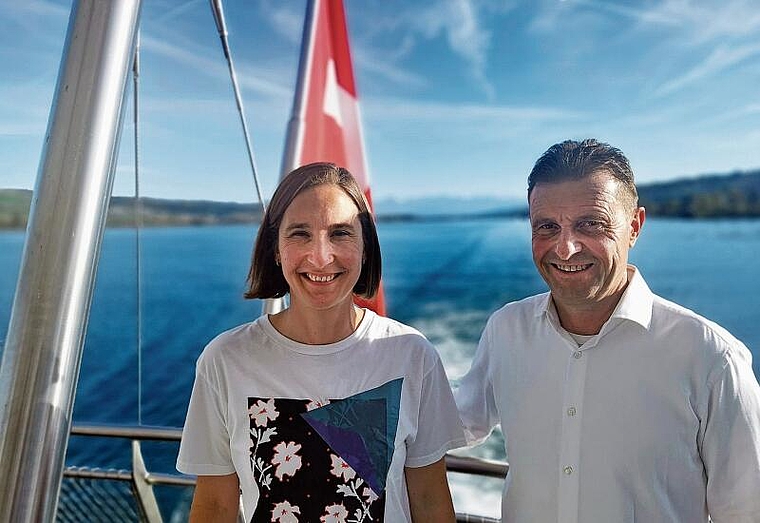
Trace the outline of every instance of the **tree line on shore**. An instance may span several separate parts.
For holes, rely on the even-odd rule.
[[[658,183],[639,185],[640,204],[647,208],[647,215],[684,218],[723,218],[760,217],[760,169],[752,171],[718,175],[709,175]],[[112,197],[109,208],[108,225],[114,227],[133,227],[137,225],[146,226],[208,225],[243,223],[258,223],[262,216],[261,205],[226,202],[200,201],[141,198],[138,207],[133,197]],[[17,189],[0,189],[0,229],[23,229],[26,225],[32,197],[32,191]],[[443,216],[424,216],[412,213],[405,214],[379,215],[378,221],[404,221],[438,219],[484,218],[524,216],[528,213],[525,208],[514,207],[469,215]]]

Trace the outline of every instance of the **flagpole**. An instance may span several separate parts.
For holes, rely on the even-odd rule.
[[[319,3],[323,0],[308,0],[306,9],[298,74],[291,117],[288,123],[286,142],[282,162],[281,179],[292,170],[298,167],[297,160],[301,154],[305,124],[306,99],[308,95],[310,79],[309,69],[312,65],[312,57],[314,52],[317,15],[319,11]]]
[[[316,13],[318,13],[320,0],[308,0],[305,16],[298,75],[296,84],[293,109],[288,123],[285,147],[283,155],[280,179],[284,178],[289,172],[298,167],[297,162],[301,152],[304,130],[304,116],[307,96],[309,89],[309,69],[314,46],[314,39],[316,28]],[[265,299],[262,308],[262,314],[274,314],[286,308],[285,298]]]

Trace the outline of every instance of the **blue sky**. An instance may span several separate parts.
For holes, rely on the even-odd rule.
[[[523,198],[527,171],[549,145],[567,138],[597,137],[621,148],[630,159],[640,183],[693,175],[760,168],[760,12],[755,1],[705,1],[669,0],[612,2],[589,0],[483,1],[465,0],[345,0],[373,190],[376,199],[439,195]],[[141,182],[142,195],[168,198],[255,201],[255,195],[229,77],[207,0],[143,0],[141,27]],[[33,188],[72,3],[65,0],[0,1],[0,187]],[[228,0],[224,2],[232,47],[265,196],[271,194],[277,181],[297,69],[305,2],[301,1]],[[133,194],[133,125],[127,112],[114,194]]]

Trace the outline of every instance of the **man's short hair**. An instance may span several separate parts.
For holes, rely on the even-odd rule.
[[[617,179],[619,183],[620,195],[628,200],[631,210],[638,208],[638,194],[635,184],[633,171],[627,158],[620,150],[606,143],[600,142],[595,139],[586,139],[582,141],[567,140],[553,145],[538,159],[528,177],[528,200],[536,184],[553,183],[571,180],[579,180],[600,172],[605,172]]]

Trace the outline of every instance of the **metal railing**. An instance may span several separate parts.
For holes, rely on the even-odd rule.
[[[63,479],[79,483],[69,487],[70,499],[65,498],[67,485],[65,481],[62,490],[62,498],[59,508],[57,521],[63,523],[74,519],[68,519],[67,513],[77,510],[100,510],[128,512],[130,503],[136,503],[139,520],[150,523],[163,522],[152,490],[153,486],[194,487],[196,477],[177,473],[172,474],[151,472],[145,467],[140,448],[140,442],[180,442],[182,432],[179,428],[148,426],[77,424],[71,428],[71,436],[126,439],[132,441],[132,470],[103,469],[80,467],[66,467]],[[508,463],[472,457],[447,454],[445,459],[447,471],[493,478],[504,478],[508,470]],[[131,492],[112,488],[110,492],[105,488],[99,488],[97,492],[87,492],[81,482],[107,482],[131,485]],[[457,523],[499,523],[498,519],[469,514],[457,513]],[[105,501],[109,496],[120,499],[110,502]],[[122,499],[131,495],[131,500]]]

